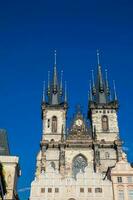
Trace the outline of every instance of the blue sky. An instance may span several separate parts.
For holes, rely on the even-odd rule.
[[[133,109],[132,105],[133,99],[133,81],[132,77],[133,69],[133,11],[132,13],[133,2],[129,0],[119,0],[115,1],[95,0],[91,1],[87,0],[69,0],[55,1],[45,0],[9,1],[5,0],[0,2],[0,96],[0,128],[7,128],[11,153],[20,157],[20,162],[22,173],[19,183],[18,188],[22,188],[29,187],[34,175],[35,169],[36,155],[39,149],[39,144],[41,137],[42,126],[41,117],[41,104],[43,80],[47,80],[47,71],[53,69],[53,50],[57,49],[57,57],[58,71],[64,70],[64,80],[66,80],[68,85],[69,104],[68,119],[72,116],[75,111],[75,106],[80,103],[82,105],[84,114],[87,115],[87,98],[89,86],[90,71],[93,67],[96,71],[96,49],[100,49],[102,69],[108,68],[110,83],[115,79],[120,104],[119,117],[120,133],[121,137],[125,142],[124,146],[129,148],[127,150],[129,160],[133,162],[133,154],[132,156],[133,144],[132,139]],[[20,192],[21,199],[24,200],[28,198],[29,192]]]

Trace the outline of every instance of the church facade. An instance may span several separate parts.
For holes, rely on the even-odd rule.
[[[55,56],[55,60],[52,80],[48,81],[47,99],[45,96],[45,90],[43,94],[42,111],[43,130],[42,131],[42,139],[40,143],[40,150],[37,156],[35,178],[31,184],[30,200],[100,200],[129,200],[133,199],[133,169],[128,162],[125,154],[122,149],[122,142],[120,138],[118,122],[118,110],[119,106],[115,89],[114,86],[114,98],[110,99],[110,89],[106,71],[106,78],[103,77],[102,70],[99,60],[99,55],[97,52],[98,61],[97,74],[95,78],[92,71],[92,83],[90,83],[90,89],[88,105],[88,115],[86,119],[84,119],[82,112],[78,109],[69,128],[66,127],[66,120],[68,107],[66,87],[63,92],[62,79],[59,84],[57,75],[56,54]],[[88,117],[89,123],[86,121]]]

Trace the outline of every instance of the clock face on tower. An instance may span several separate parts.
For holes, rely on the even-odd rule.
[[[76,121],[76,125],[79,126],[81,126],[83,123],[81,119],[77,119]]]

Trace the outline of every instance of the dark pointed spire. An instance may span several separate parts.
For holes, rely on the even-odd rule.
[[[94,72],[95,71],[91,70],[92,74],[92,92],[94,96],[96,94],[96,90],[94,78]]]
[[[60,85],[60,96],[62,96],[63,92],[63,82],[62,84],[63,80],[63,69],[61,72]]]
[[[45,101],[45,82],[44,80],[43,87],[43,95],[42,100],[44,104]]]
[[[117,97],[116,91],[115,80],[113,80],[114,92],[114,100],[117,101],[118,100]]]
[[[89,97],[90,101],[94,100],[92,98],[92,89],[91,82],[90,80],[90,84]]]
[[[64,103],[63,98],[63,84],[62,79],[63,75],[63,71],[61,71],[61,75],[60,84],[58,80],[57,67],[57,60],[56,49],[54,52],[54,59],[53,74],[51,80],[50,79],[50,72],[48,72],[48,89],[47,93],[48,97],[48,101],[47,103],[52,106],[60,105],[60,104]],[[65,92],[64,97],[65,103],[67,100],[67,92]]]
[[[90,93],[90,100],[91,98],[93,102],[93,100],[97,103],[103,104],[107,103],[108,100],[106,90],[105,82],[103,78],[102,71],[100,64],[100,57],[98,49],[97,52],[97,76],[96,83],[95,85],[93,71],[92,72],[92,93]]]
[[[105,71],[105,78],[102,73],[102,69],[100,64],[100,60],[99,51],[97,50],[97,74],[96,83],[95,81],[93,73],[93,69],[92,72],[92,85],[90,81],[89,101],[89,108],[90,108],[96,105],[97,106],[110,106],[108,107],[113,106],[116,110],[118,107],[118,101],[116,92],[115,83],[113,80],[114,88],[114,99],[111,98],[111,92],[109,84],[108,77],[107,68]],[[95,90],[96,88],[96,92]]]
[[[100,57],[99,50],[97,50],[97,57],[98,71],[98,78],[99,90],[102,91],[103,91],[104,88],[103,83],[102,73],[100,63]]]
[[[109,97],[110,93],[109,85],[108,78],[108,71],[109,70],[105,69],[105,77],[106,75],[105,83],[106,89],[106,93]]]
[[[58,84],[57,81],[57,73],[56,60],[56,49],[54,52],[54,67],[53,80],[53,88],[55,94],[57,91]]]
[[[48,91],[47,92],[49,97],[50,95],[50,71],[48,71]]]
[[[65,91],[64,102],[67,103],[67,84],[65,80]]]

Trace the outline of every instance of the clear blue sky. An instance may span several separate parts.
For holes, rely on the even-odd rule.
[[[69,102],[69,114],[68,119],[75,112],[75,105],[80,103],[86,116],[87,112],[87,95],[89,86],[90,72],[92,68],[96,69],[96,49],[100,49],[101,53],[101,62],[103,69],[108,68],[110,82],[115,79],[119,98],[120,106],[119,117],[120,133],[121,137],[125,142],[124,146],[129,148],[127,150],[129,160],[133,162],[133,157],[132,153],[133,147],[133,139],[132,135],[133,125],[133,71],[133,11],[132,13],[133,4],[133,0],[100,0],[95,0],[91,1],[87,0],[58,0],[54,1],[48,0],[38,0],[34,1],[26,0],[11,0],[1,0],[0,3],[0,128],[7,128],[11,153],[20,157],[20,163],[22,172],[22,176],[19,181],[19,188],[29,187],[34,176],[35,168],[36,155],[39,149],[39,144],[41,137],[41,111],[40,107],[41,101],[43,80],[47,80],[47,71],[52,70],[53,64],[53,50],[57,48],[57,56],[58,70],[64,69],[64,79],[68,82]],[[28,192],[22,193],[21,191],[20,196],[22,200],[28,199]]]

